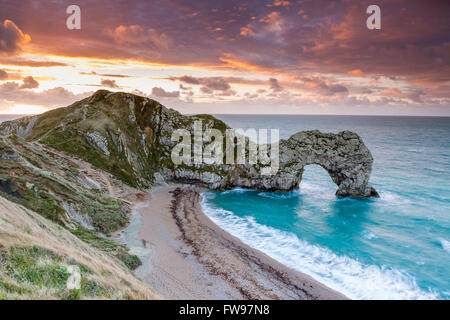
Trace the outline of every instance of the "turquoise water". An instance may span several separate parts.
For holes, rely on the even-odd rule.
[[[219,117],[235,128],[279,128],[281,138],[287,138],[297,131],[315,129],[327,132],[337,132],[348,129],[360,134],[375,158],[371,181],[382,197],[378,199],[335,198],[336,187],[323,168],[316,166],[307,166],[299,190],[288,193],[270,193],[238,189],[224,192],[205,192],[202,205],[207,215],[220,226],[246,243],[264,252],[282,263],[307,274],[352,298],[365,299],[450,299],[450,118],[414,117],[313,116],[242,116],[220,115]]]

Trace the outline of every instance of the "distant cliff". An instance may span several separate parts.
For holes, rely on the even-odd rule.
[[[300,132],[279,143],[279,168],[274,175],[264,175],[260,173],[265,166],[260,163],[252,164],[175,164],[171,158],[172,149],[178,142],[172,140],[172,133],[178,129],[184,129],[194,134],[194,122],[201,120],[203,130],[217,129],[224,134],[229,127],[223,122],[209,115],[185,116],[174,110],[166,108],[156,101],[127,93],[114,93],[104,90],[100,90],[90,97],[75,103],[69,107],[57,109],[38,116],[25,118],[1,124],[0,132],[4,134],[16,134],[28,140],[37,142],[78,157],[111,174],[133,187],[148,188],[161,181],[199,184],[212,189],[220,190],[238,187],[271,191],[288,191],[298,188],[305,165],[318,164],[324,168],[338,187],[336,194],[342,196],[368,197],[377,195],[375,189],[370,186],[369,181],[373,160],[370,152],[356,133],[346,131],[336,134],[314,131]]]

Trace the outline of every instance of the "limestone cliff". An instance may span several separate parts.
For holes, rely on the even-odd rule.
[[[275,175],[261,175],[263,165],[259,163],[253,164],[174,164],[171,158],[171,151],[178,142],[171,141],[172,133],[177,129],[185,129],[192,133],[195,121],[202,120],[202,129],[216,129],[225,134],[228,127],[225,123],[209,115],[186,116],[165,107],[153,100],[127,93],[112,93],[101,89],[92,96],[67,107],[54,110],[41,115],[10,122],[0,125],[0,132],[6,134],[16,134],[30,141],[35,141],[76,156],[112,174],[119,179],[134,187],[144,188],[151,187],[158,180],[163,179],[168,182],[182,182],[200,184],[212,189],[222,190],[237,187],[274,191],[288,191],[299,187],[305,165],[318,164],[324,168],[338,187],[336,195],[343,196],[368,197],[377,195],[376,191],[370,186],[369,181],[373,160],[370,152],[356,133],[346,131],[336,134],[314,131],[300,132],[285,140],[281,140],[279,144],[280,155],[279,168]]]
[[[280,167],[275,176],[260,175],[255,166],[239,166],[238,170],[227,176],[229,181],[223,188],[239,187],[275,191],[288,191],[298,188],[306,165],[315,164],[324,168],[338,187],[336,195],[341,196],[368,197],[378,195],[374,188],[370,186],[369,181],[373,159],[369,150],[357,134],[349,131],[344,131],[337,134],[327,133],[322,133],[318,131],[304,131],[296,134],[285,140],[280,140]]]

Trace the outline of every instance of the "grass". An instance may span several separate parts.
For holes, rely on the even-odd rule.
[[[71,230],[72,233],[82,240],[91,245],[102,250],[111,254],[117,258],[125,264],[130,270],[134,270],[138,267],[142,265],[142,262],[138,256],[132,255],[128,252],[129,250],[125,245],[117,243],[116,241],[101,237],[97,235],[92,231],[82,227],[79,227],[75,230]]]
[[[69,154],[109,173],[129,186],[144,189],[152,186],[154,173],[163,168],[174,169],[170,154],[170,137],[174,128],[191,128],[194,120],[203,120],[203,127],[215,128],[223,132],[228,128],[225,123],[209,115],[184,116],[173,110],[167,109],[154,100],[122,93],[112,93],[102,90],[93,95],[66,108],[56,109],[39,116],[31,133],[24,140],[17,136],[0,137],[0,154],[16,156],[15,160],[5,160],[0,163],[0,178],[5,177],[15,188],[18,196],[7,198],[37,212],[49,220],[39,220],[39,228],[48,229],[47,225],[52,221],[65,228],[55,229],[57,236],[67,232],[72,238],[65,234],[63,238],[76,247],[71,247],[48,234],[48,230],[40,233],[44,240],[34,234],[36,226],[24,228],[16,237],[26,239],[27,245],[50,247],[61,256],[52,258],[49,253],[41,253],[38,261],[51,261],[44,265],[25,260],[20,266],[30,266],[15,274],[5,274],[8,279],[2,285],[9,294],[22,288],[22,283],[27,283],[32,287],[30,294],[34,294],[36,285],[51,288],[61,298],[77,299],[89,295],[101,294],[109,297],[108,288],[119,288],[110,276],[103,278],[103,272],[121,276],[121,280],[134,286],[121,296],[137,297],[146,291],[130,278],[129,269],[136,269],[141,263],[138,257],[129,253],[127,248],[98,234],[108,234],[126,226],[129,207],[121,200],[106,195],[105,185],[99,179],[95,182],[104,187],[97,188],[86,187],[87,181],[82,179],[89,170],[82,165],[76,166],[70,157],[61,153]],[[94,272],[84,280],[86,289],[67,293],[57,286],[65,281],[68,275],[63,263],[69,256],[77,256],[79,264],[89,265]],[[13,266],[19,256],[16,247],[25,250],[22,241],[16,240],[5,259]],[[107,143],[107,155],[87,137],[91,132],[101,135]],[[203,166],[197,169],[181,165],[178,169],[197,170],[225,175],[218,166]],[[49,238],[53,239],[50,246],[42,246]],[[92,264],[88,260],[94,255],[96,263]],[[93,226],[94,230],[85,229],[86,224]],[[79,250],[80,246],[88,251],[89,255]],[[10,222],[18,218],[10,216]],[[37,273],[42,273],[42,278],[37,277]],[[98,279],[94,283],[91,277]],[[0,291],[0,297],[6,296]],[[83,245],[73,239],[82,241]]]
[[[120,180],[133,187],[138,187],[139,183],[133,173],[133,169],[123,154],[118,154],[115,152],[111,152],[110,156],[106,156],[96,148],[91,146],[86,140],[86,138],[68,130],[64,131],[55,131],[49,134],[42,139],[41,142],[57,150],[65,152],[69,154],[74,155],[87,162],[112,174]]]
[[[0,288],[6,295],[11,294],[23,295],[35,291],[43,291],[58,298],[71,300],[84,298],[103,297],[112,297],[114,293],[114,289],[106,287],[89,278],[92,273],[86,266],[78,264],[63,257],[47,249],[36,246],[26,247],[12,246],[8,251],[4,250],[1,252],[0,269],[1,274],[7,279],[12,282],[0,281]],[[81,274],[80,289],[68,289],[67,284],[71,274],[68,269],[68,264],[77,266]]]
[[[76,229],[70,231],[80,239],[93,246],[102,250],[106,252],[112,253],[117,251],[120,245],[116,242],[99,236],[90,230],[89,230],[80,226]]]
[[[83,241],[60,226],[25,208],[0,197],[0,233],[1,237],[0,252],[0,299],[98,299],[150,299],[160,297],[132,274],[126,264],[132,266],[135,262],[132,255],[124,255],[126,263],[123,263],[111,255]],[[69,271],[69,266],[77,266],[81,272],[81,285],[79,290],[67,290],[67,281],[71,275]],[[122,252],[127,250],[119,246],[115,251]],[[114,249],[113,243],[102,243],[103,246],[108,245]]]
[[[88,187],[79,179],[86,175],[84,168],[75,165],[70,158],[48,152],[49,149],[35,142],[28,142],[14,135],[7,137],[0,137],[0,154],[6,153],[11,156],[12,160],[2,160],[0,164],[0,193],[12,200],[34,210],[52,221],[64,226],[74,222],[68,220],[65,205],[72,204],[76,214],[82,217],[89,217],[97,232],[106,234],[122,228],[127,224],[127,213],[129,209],[121,200],[108,196],[106,185],[103,190]],[[100,181],[99,185],[104,185],[106,181]]]
[[[118,255],[117,253],[116,256],[116,257],[124,263],[129,269],[134,270],[143,264],[142,263],[142,262],[138,256],[129,254],[127,251],[119,251]]]

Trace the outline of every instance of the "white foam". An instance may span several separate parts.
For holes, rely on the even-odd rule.
[[[404,205],[409,203],[410,201],[406,198],[402,197],[399,195],[398,194],[386,191],[381,191],[379,192],[380,196],[380,200],[387,203],[391,206],[396,205]]]
[[[311,183],[306,181],[302,181],[299,186],[299,190],[300,194],[304,195],[313,196],[313,197],[325,199],[332,200],[336,198],[335,196],[336,186],[334,189],[329,187],[314,183]]]
[[[261,192],[257,195],[265,198],[276,199],[287,199],[294,198],[299,196],[299,192],[297,191],[293,191],[289,192]]]
[[[208,200],[208,193],[204,193],[202,203],[203,210],[215,223],[228,232],[237,237],[247,244],[265,253],[271,257],[288,266],[311,276],[327,286],[340,292],[353,299],[438,299],[438,294],[434,292],[421,290],[413,277],[401,271],[389,268],[363,264],[346,256],[339,256],[326,248],[311,244],[297,237],[296,235],[259,224],[251,217],[241,218],[226,210],[214,207]]]
[[[448,253],[450,253],[450,241],[448,241],[444,239],[440,239],[441,245],[444,250]]]
[[[368,240],[370,240],[378,237],[373,233],[369,231],[366,231],[362,233],[362,237]]]
[[[224,194],[235,194],[233,193],[239,194],[251,191],[249,189],[239,188],[233,188],[235,189],[228,190],[221,192]]]

